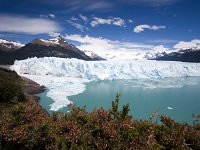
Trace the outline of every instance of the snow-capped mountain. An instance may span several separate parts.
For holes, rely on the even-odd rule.
[[[92,58],[92,59],[99,60],[104,60],[106,59],[101,57],[95,53],[91,51],[84,50],[83,52],[88,56]]]
[[[95,48],[90,50],[87,50],[82,49],[87,55],[92,57],[92,56],[96,54],[102,58],[106,59],[107,60],[143,60],[154,59],[159,56],[164,56],[162,55],[167,54],[171,52],[166,48],[162,46],[155,46],[153,47],[149,47],[144,49],[138,48],[131,48],[128,50],[123,49],[123,47],[119,49],[105,50],[96,50]],[[79,48],[81,48],[80,46]],[[85,48],[87,49],[87,47]]]
[[[75,45],[70,44],[64,40],[65,39],[61,36],[58,36],[58,37],[51,39],[35,39],[30,43],[35,44],[49,46],[58,46],[68,48],[68,49],[79,50],[79,49],[74,46]]]
[[[36,39],[34,40],[30,43],[25,46],[26,47],[39,50],[43,56],[39,56],[42,57],[54,57],[71,58],[76,58],[86,60],[92,60],[94,59],[88,56],[82,51],[77,48],[77,47],[72,44],[70,44],[64,40],[65,39],[61,36],[58,36],[58,37],[51,39]]]
[[[51,57],[70,58],[74,58],[86,60],[103,60],[101,59],[96,57],[92,58],[88,56],[82,51],[73,45],[68,43],[60,36],[59,37],[52,39],[48,40],[42,39],[36,39],[32,41],[24,46],[15,51],[9,53],[1,51],[0,52],[0,64],[13,64],[15,60],[21,60],[33,57]]]
[[[81,51],[75,46],[76,45],[70,44],[64,40],[65,39],[61,36],[56,37],[58,38],[49,39],[43,40],[45,39],[36,39],[31,42],[34,44],[39,44],[49,46],[55,46],[60,45],[58,46],[64,47],[68,49],[74,49],[72,50],[79,52],[77,51]],[[95,60],[103,60],[105,59],[99,56],[95,53],[90,51],[83,51],[86,55]]]
[[[35,39],[28,44],[24,45],[20,43],[3,40],[0,40],[0,64],[13,64],[15,60],[21,60],[26,59],[32,57],[53,57],[70,58],[74,58],[86,60],[162,60],[173,61],[196,62],[200,62],[200,49],[198,48],[186,49],[177,51],[173,50],[169,50],[161,46],[154,47],[154,49],[147,50],[119,51],[121,50],[113,51],[109,51],[111,50],[106,51],[82,50],[79,49],[75,46],[65,41],[63,37],[59,36],[52,39]]]
[[[149,60],[155,59],[159,57],[163,57],[162,56],[172,53],[170,51],[162,50],[153,50],[155,51],[147,52],[146,53],[144,57],[145,58]]]
[[[3,51],[14,51],[24,46],[25,45],[18,42],[14,42],[1,39],[0,40],[0,50]]]
[[[184,49],[183,51],[183,49],[176,52],[172,52],[167,54],[165,54],[161,56],[158,56],[154,59],[158,60],[173,61],[191,62],[200,62],[200,49],[195,48],[193,49]]]

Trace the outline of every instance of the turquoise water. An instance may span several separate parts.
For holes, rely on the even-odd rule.
[[[193,123],[192,114],[200,114],[200,77],[191,77],[189,78],[174,78],[143,80],[126,80],[104,81],[92,82],[88,83],[84,92],[74,96],[68,97],[69,100],[73,102],[77,106],[86,106],[87,111],[92,111],[95,107],[97,108],[102,107],[106,109],[111,108],[111,101],[114,100],[115,96],[117,92],[121,94],[120,103],[120,107],[124,104],[129,103],[130,107],[130,114],[136,119],[148,119],[152,113],[156,111],[159,114],[164,114],[170,116],[176,120],[175,121]],[[37,95],[41,97],[40,103],[47,111],[51,113],[49,105],[53,102],[50,98],[46,97],[46,92]],[[66,107],[58,111],[68,112],[68,109]]]
[[[50,105],[53,103],[53,100],[50,98],[46,96],[48,91],[47,89],[46,91],[42,93],[36,94],[35,95],[40,97],[39,103],[47,112],[51,114],[53,112],[49,109],[51,109]]]

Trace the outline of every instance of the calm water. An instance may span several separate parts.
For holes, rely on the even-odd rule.
[[[192,114],[200,114],[200,77],[191,77],[189,78],[175,78],[143,80],[128,80],[106,81],[101,81],[88,83],[85,91],[82,93],[74,96],[68,97],[76,106],[86,106],[87,110],[91,111],[95,108],[102,107],[108,109],[111,107],[111,101],[114,99],[117,92],[121,94],[120,102],[120,106],[129,102],[130,106],[130,114],[136,119],[148,119],[151,114],[156,111],[159,114],[164,114],[170,116],[176,120],[180,122],[185,122],[192,123]],[[53,102],[50,98],[46,97],[46,92],[37,95],[41,97],[40,103],[47,111],[51,113],[49,105]],[[68,109],[66,108],[62,108],[60,111],[68,112]]]

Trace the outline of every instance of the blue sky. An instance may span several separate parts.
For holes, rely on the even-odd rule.
[[[156,46],[161,45],[167,48],[173,48],[174,46],[182,41],[182,45],[194,44],[199,44],[200,34],[200,8],[200,0],[116,0],[52,0],[54,1],[46,0],[0,0],[0,38],[17,41],[24,43],[30,42],[33,38],[50,38],[53,36],[61,34],[63,36],[72,43],[76,45],[82,46],[89,43],[90,44],[96,40],[102,40],[102,42],[106,41],[113,44],[120,43],[120,45],[126,47],[130,43],[139,44],[145,46]],[[92,47],[80,47],[88,49]]]

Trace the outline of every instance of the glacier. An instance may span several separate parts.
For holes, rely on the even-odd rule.
[[[51,110],[56,111],[63,107],[72,103],[67,97],[81,93],[85,90],[85,83],[92,81],[110,80],[127,79],[155,79],[162,78],[181,77],[200,76],[200,64],[196,63],[190,63],[167,61],[140,60],[118,60],[96,61],[87,61],[75,59],[70,59],[51,57],[37,58],[35,57],[24,60],[16,61],[10,68],[16,71],[19,75],[24,76],[44,86],[48,89],[47,96],[51,98],[55,102],[49,106],[51,106]]]

